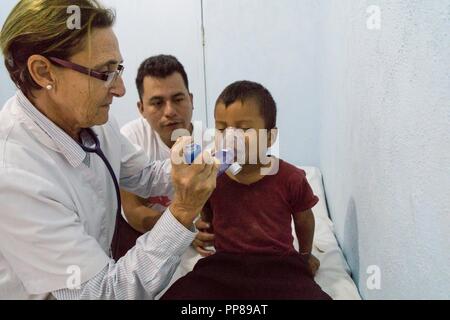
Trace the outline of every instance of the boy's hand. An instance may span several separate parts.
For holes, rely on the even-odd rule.
[[[192,243],[192,244],[195,249],[201,256],[206,257],[211,255],[214,254],[214,250],[208,249],[206,248],[214,245],[213,240],[214,242],[214,234],[212,234],[206,231],[210,228],[210,227],[209,223],[204,222],[204,221],[200,219],[195,223],[196,227],[199,231],[199,232],[196,236],[196,237]]]
[[[320,266],[320,261],[312,254],[311,253],[308,259],[308,265],[312,276],[314,277],[316,274]]]

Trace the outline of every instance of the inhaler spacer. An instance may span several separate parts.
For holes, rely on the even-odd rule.
[[[242,166],[238,163],[233,161],[235,156],[233,151],[228,149],[222,149],[217,151],[212,154],[215,158],[219,160],[220,164],[218,175],[219,176],[228,171],[230,173],[235,176],[242,170]],[[200,145],[196,144],[191,144],[186,146],[185,146],[183,151],[185,160],[187,164],[192,164],[199,154],[201,153],[202,149]]]

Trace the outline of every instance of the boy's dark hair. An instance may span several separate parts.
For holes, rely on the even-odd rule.
[[[265,87],[258,83],[249,81],[237,81],[226,87],[217,99],[216,106],[220,103],[224,104],[226,108],[238,100],[243,103],[250,99],[255,99],[255,100],[259,106],[261,114],[265,121],[266,129],[274,129],[276,125],[277,110],[275,101],[269,91]]]
[[[177,58],[171,55],[158,55],[149,58],[142,62],[139,68],[136,80],[136,84],[138,91],[140,99],[142,100],[143,90],[143,86],[144,78],[148,76],[159,78],[165,78],[172,75],[173,73],[178,72],[182,77],[187,90],[189,91],[189,84],[187,75],[183,66],[177,59]]]

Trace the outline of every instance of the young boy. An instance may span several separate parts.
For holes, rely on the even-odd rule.
[[[225,89],[217,100],[215,111],[216,128],[220,131],[230,128],[242,129],[247,132],[251,129],[268,131],[267,141],[261,141],[258,135],[246,135],[245,140],[246,161],[240,173],[235,176],[224,174],[218,178],[216,188],[204,209],[203,219],[211,223],[211,230],[214,234],[215,253],[199,261],[192,272],[175,282],[161,299],[331,299],[314,281],[313,277],[319,265],[318,260],[311,254],[314,231],[314,218],[311,209],[318,201],[307,181],[305,172],[280,159],[271,158],[280,162],[274,168],[279,170],[269,175],[262,174],[263,170],[274,163],[267,165],[258,157],[258,161],[252,163],[250,154],[252,145],[257,145],[258,155],[266,153],[276,137],[272,132],[276,132],[276,105],[270,93],[262,85],[247,81],[240,81],[232,84]],[[292,217],[299,242],[300,253],[294,249],[291,226]],[[209,255],[202,242],[197,242],[197,250],[204,255]]]

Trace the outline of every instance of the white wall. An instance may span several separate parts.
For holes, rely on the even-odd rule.
[[[120,99],[116,99],[112,109],[113,115],[118,119],[119,123],[123,124],[138,117],[139,115],[136,104],[138,100],[138,95],[135,83],[138,67],[144,59],[157,54],[171,54],[177,57],[184,66],[188,75],[190,86],[190,90],[194,96],[194,111],[193,118],[206,123],[206,117],[201,28],[201,10],[200,1],[196,0],[135,0],[131,1],[117,0],[102,0],[102,4],[116,9],[117,15],[115,30],[118,37],[125,63],[126,70],[124,74],[124,80],[127,90],[126,96]]]
[[[320,88],[316,94],[320,101],[321,119],[320,159],[330,211],[336,226],[337,234],[364,298],[370,299],[383,298],[450,298],[450,76],[450,0],[406,1],[372,1],[336,0],[322,2],[319,34]],[[366,8],[373,4],[380,5],[382,16],[380,30],[367,30],[366,25]],[[366,283],[368,278],[367,267],[377,265],[381,271],[381,290],[368,290]]]
[[[237,80],[250,80],[262,83],[273,95],[278,107],[279,147],[280,158],[301,165],[319,165],[319,151],[318,147],[320,130],[319,125],[320,117],[316,94],[317,76],[315,69],[317,15],[311,15],[317,7],[317,1],[309,0],[304,1],[292,0],[216,0],[212,1],[204,1],[204,13],[206,41],[206,67],[208,110],[209,123],[214,125],[214,104],[221,91],[228,85]]]
[[[16,88],[11,80],[4,64],[4,59],[0,49],[0,111],[6,101],[16,92]],[[0,19],[0,29],[7,17],[10,12],[18,1],[16,0],[1,0]]]

